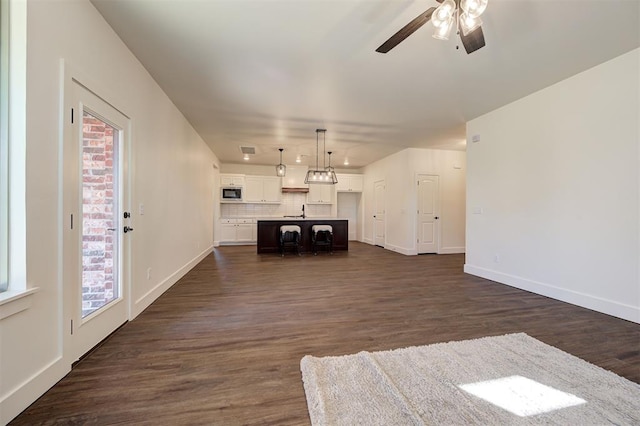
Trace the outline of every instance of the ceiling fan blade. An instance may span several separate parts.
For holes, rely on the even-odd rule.
[[[382,53],[386,53],[396,46],[419,28],[429,21],[433,12],[435,11],[436,7],[431,7],[407,24],[376,49],[376,52]]]
[[[481,27],[479,27],[473,31],[469,33],[465,36],[461,30],[460,32],[460,36],[463,45],[468,55],[469,54],[485,46],[485,41],[483,32]]]

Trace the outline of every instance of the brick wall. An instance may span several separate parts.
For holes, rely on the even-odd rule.
[[[114,128],[85,112],[83,119],[82,176],[83,182],[82,262],[82,301],[83,317],[118,297],[118,287],[114,280],[114,268],[118,265],[114,263],[114,247],[119,231],[109,231],[117,226],[117,218],[113,215],[118,213],[114,206]]]

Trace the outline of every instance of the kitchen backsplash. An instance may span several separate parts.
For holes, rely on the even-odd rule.
[[[221,203],[221,217],[225,218],[246,217],[279,217],[287,215],[298,215],[302,214],[302,205],[305,204],[305,212],[308,217],[327,217],[331,216],[331,205],[310,205],[306,204],[306,193],[282,193],[282,204],[262,204],[240,203],[236,204],[230,203]]]

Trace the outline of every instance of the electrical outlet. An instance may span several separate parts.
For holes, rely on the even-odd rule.
[[[494,258],[494,262],[496,263],[500,263],[501,262],[501,258],[500,254],[495,254]]]
[[[147,270],[147,280],[150,280],[151,276],[151,270],[153,269],[149,268]]]

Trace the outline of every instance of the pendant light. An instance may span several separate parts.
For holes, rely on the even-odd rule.
[[[335,173],[331,173],[325,169],[323,170],[319,169],[319,136],[321,132],[323,136],[323,147],[325,146],[326,140],[326,129],[316,129],[316,168],[308,171],[305,180],[305,184],[337,184],[337,178]],[[323,162],[324,160],[324,151],[323,153]]]
[[[337,177],[335,171],[335,170],[331,165],[331,156],[332,152],[328,150],[327,155],[328,153],[329,164],[325,169],[329,175],[329,177],[332,182],[337,183]]]
[[[282,162],[282,153],[284,149],[283,148],[279,148],[280,154],[280,165],[279,163],[276,167],[275,165],[276,171],[276,175],[279,177],[284,177],[286,174],[286,164],[285,166]]]

